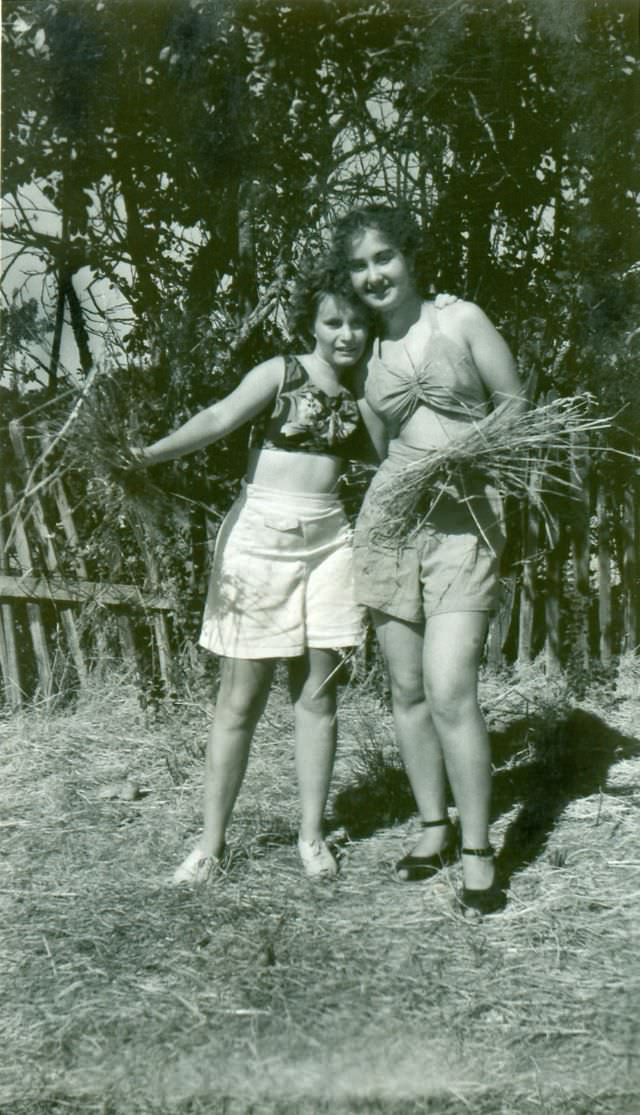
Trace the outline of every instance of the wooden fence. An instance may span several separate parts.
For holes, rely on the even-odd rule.
[[[542,652],[547,674],[557,673],[570,661],[579,668],[586,668],[594,659],[608,666],[616,654],[637,650],[640,637],[640,517],[638,513],[638,476],[629,468],[625,477],[602,473],[584,456],[573,460],[575,497],[565,498],[547,525],[532,507],[520,508],[516,524],[511,516],[509,527],[516,535],[516,545],[511,547],[512,565],[505,578],[505,600],[490,629],[488,657],[496,666],[512,661],[522,668]]]
[[[75,685],[87,686],[94,666],[112,655],[103,638],[107,615],[117,631],[118,657],[131,665],[137,664],[136,627],[142,622],[148,629],[162,683],[170,689],[172,656],[168,615],[173,605],[158,583],[157,570],[151,553],[144,556],[148,576],[142,586],[89,579],[80,534],[66,488],[60,479],[52,479],[46,487],[46,501],[34,485],[34,494],[27,496],[5,475],[0,490],[0,669],[6,703],[14,710],[35,692],[48,700],[54,693],[57,675],[69,676],[68,666],[72,667]],[[25,432],[18,421],[9,423],[9,437],[14,467],[6,470],[9,475],[21,477],[26,485],[33,465],[26,448]],[[83,616],[91,606],[93,620],[89,639],[83,638]],[[55,537],[66,540],[64,573]]]
[[[159,581],[157,567],[150,552],[141,555],[147,572],[142,585],[92,580],[87,573],[81,538],[83,526],[71,509],[68,490],[60,479],[49,480],[44,500],[37,490],[27,497],[25,487],[33,465],[26,448],[33,438],[15,420],[9,427],[10,476],[22,478],[22,487],[5,476],[0,489],[0,668],[5,704],[14,709],[36,693],[48,699],[55,691],[60,673],[80,688],[88,684],[94,671],[115,655],[106,645],[105,627],[117,630],[117,658],[132,664],[152,648],[156,671],[165,689],[172,687],[172,637],[169,614],[173,605]],[[573,461],[581,497],[567,502],[556,514],[551,540],[539,516],[530,508],[519,508],[508,515],[512,539],[501,607],[491,625],[487,647],[488,662],[497,667],[513,663],[522,668],[542,653],[548,673],[560,671],[569,660],[586,667],[594,657],[606,665],[615,654],[638,648],[640,595],[638,583],[640,540],[637,475],[629,474],[624,481],[601,477],[586,459]],[[56,537],[66,540],[64,573],[57,550]],[[146,629],[145,645],[140,647],[140,624]],[[89,637],[83,621],[89,613],[91,619]],[[194,534],[202,532],[202,523],[194,524]]]

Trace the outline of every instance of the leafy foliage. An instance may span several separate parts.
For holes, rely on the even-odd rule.
[[[519,324],[525,303],[554,297],[546,285],[557,275],[582,277],[596,293],[629,268],[634,247],[628,233],[633,210],[631,18],[623,4],[585,2],[564,4],[561,17],[551,0],[503,0],[497,3],[318,0],[300,5],[262,0],[163,0],[152,5],[125,0],[41,0],[13,4],[5,15],[5,191],[12,196],[31,181],[43,181],[49,198],[65,216],[65,235],[58,244],[40,242],[40,251],[69,252],[119,283],[143,320],[143,337],[169,300],[195,319],[206,318],[219,301],[232,312],[242,309],[243,281],[256,291],[282,264],[286,271],[337,210],[361,198],[407,196],[421,214],[433,257],[433,279],[475,297]],[[242,274],[238,237],[244,206],[252,228],[252,275]],[[124,260],[135,269],[128,279],[116,270]],[[21,230],[27,241],[38,243],[34,226]]]
[[[8,236],[18,256],[29,252],[72,310],[73,284],[83,267],[112,286],[133,310],[134,326],[109,354],[127,393],[132,367],[154,371],[139,381],[154,396],[146,408],[134,392],[141,435],[153,437],[226,392],[253,362],[289,344],[280,309],[298,262],[322,243],[332,218],[357,201],[408,199],[421,219],[433,286],[479,300],[512,343],[534,394],[591,392],[609,414],[621,410],[621,447],[638,436],[639,392],[636,315],[634,80],[637,74],[633,7],[616,0],[327,0],[155,0],[15,0],[4,7],[4,177]],[[242,432],[224,446],[174,467],[207,497],[210,476],[222,497],[243,463]],[[8,364],[26,387],[30,373],[15,356],[16,345],[35,330],[46,347],[47,335],[26,287],[11,310]],[[54,230],[27,201],[36,185],[60,219]],[[87,322],[87,302],[71,319],[80,348]],[[60,377],[59,387],[78,386],[73,368]],[[56,388],[55,347],[49,363],[50,388]],[[12,284],[12,255],[5,279]]]

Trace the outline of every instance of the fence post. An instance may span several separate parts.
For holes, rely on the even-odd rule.
[[[571,458],[571,467],[572,481],[576,488],[576,494],[574,498],[574,513],[571,518],[571,528],[574,576],[578,607],[576,639],[577,643],[576,649],[583,666],[588,667],[590,655],[589,635],[590,541],[589,535],[590,515],[590,492],[589,459],[586,453],[577,453],[574,447]]]
[[[35,603],[27,603],[26,607],[28,620],[41,689],[45,698],[49,699],[52,695],[53,683],[51,663],[46,638],[41,606]],[[15,495],[11,484],[6,481],[5,490],[8,507],[14,519],[16,552],[21,569],[26,573],[30,572],[33,566],[30,547],[22,517],[16,505]]]
[[[608,500],[603,478],[599,476],[597,491],[598,551],[599,598],[598,607],[599,631],[599,645],[601,661],[606,664],[611,660],[612,652],[612,614],[610,528],[608,514]]]
[[[12,605],[8,603],[2,603],[0,610],[2,633],[2,646],[3,650],[2,669],[6,696],[10,706],[14,711],[21,707],[23,694],[15,630],[15,613]],[[4,530],[2,498],[0,494],[0,572],[9,573],[9,563]]]
[[[80,551],[80,542],[64,485],[57,477],[52,484],[52,492],[60,517],[60,522],[67,540],[71,547],[73,565],[78,576],[88,580],[88,571],[83,557]],[[126,615],[118,614],[116,620],[121,650],[122,658],[136,667],[135,645],[130,620]],[[99,626],[96,632],[97,655],[99,662],[106,650],[106,641]],[[50,446],[50,433],[43,425],[40,430],[43,448]]]
[[[524,551],[522,565],[522,576],[519,613],[517,660],[519,666],[525,666],[531,663],[532,656],[534,614],[537,589],[537,574],[536,565],[540,539],[541,524],[539,515],[531,503],[521,508],[524,521]],[[533,486],[537,484],[537,475],[532,475],[531,482]]]
[[[169,630],[166,615],[161,612],[153,615],[152,623],[158,655],[158,664],[161,677],[168,695],[173,689],[172,668],[172,658],[170,645]],[[147,539],[143,537],[142,544],[144,557],[152,588],[158,587],[160,582],[157,563],[150,545]]]
[[[545,619],[546,629],[545,652],[545,670],[548,675],[556,675],[560,670],[560,623],[562,580],[562,557],[558,546],[547,554],[545,586]]]
[[[60,569],[51,531],[47,525],[43,505],[38,495],[33,495],[29,501],[30,515],[32,523],[41,544],[46,568],[49,572],[54,573]],[[59,617],[80,683],[85,685],[87,678],[87,671],[73,613],[70,608],[60,607]],[[29,462],[20,424],[15,420],[9,423],[10,438],[19,464],[26,481],[29,476]]]
[[[622,514],[622,542],[623,546],[622,559],[623,618],[622,650],[633,651],[638,647],[639,637],[638,620],[638,552],[640,548],[639,530],[640,524],[637,507],[638,486],[635,477],[631,477],[624,490]]]

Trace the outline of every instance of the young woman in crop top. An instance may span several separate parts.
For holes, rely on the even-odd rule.
[[[506,343],[479,307],[461,299],[440,309],[420,295],[415,269],[421,238],[417,224],[404,210],[379,205],[354,210],[335,225],[334,250],[364,305],[376,313],[379,324],[367,370],[365,398],[390,437],[388,453],[365,498],[354,537],[357,600],[369,606],[389,672],[397,738],[420,813],[422,831],[415,846],[395,867],[400,880],[429,879],[457,857],[457,842],[446,811],[446,776],[450,782],[458,812],[462,841],[463,905],[487,913],[503,908],[506,898],[496,874],[489,837],[491,763],[487,733],[477,699],[478,671],[490,613],[496,602],[499,557],[504,543],[501,509],[497,493],[481,483],[458,494],[450,491],[439,497],[423,532],[402,547],[381,544],[375,528],[381,513],[377,494],[402,468],[483,420],[496,405],[523,407],[521,383]]]
[[[333,271],[318,263],[301,278],[293,295],[292,330],[313,342],[310,351],[298,356],[275,357],[253,368],[230,395],[195,416],[170,435],[137,452],[138,465],[152,465],[204,448],[252,420],[248,469],[242,492],[219,529],[199,644],[222,657],[216,714],[209,734],[205,768],[204,829],[200,840],[173,876],[176,883],[200,883],[222,868],[227,825],[244,776],[254,729],[265,706],[277,658],[286,658],[295,720],[295,750],[301,805],[298,847],[304,869],[310,878],[332,877],[337,871],[336,861],[323,837],[323,818],[336,747],[336,678],[340,648],[352,647],[362,639],[363,610],[354,602],[351,531],[336,490],[364,414],[372,441],[382,450],[381,427],[349,378],[368,341],[369,314],[352,292],[340,294]]]

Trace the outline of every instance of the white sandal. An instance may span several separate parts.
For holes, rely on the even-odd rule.
[[[175,871],[172,881],[176,885],[182,884],[199,885],[206,883],[214,871],[223,872],[223,857],[204,856],[200,848],[196,847],[192,851]]]
[[[335,859],[324,840],[303,841],[299,836],[298,841],[298,849],[307,878],[332,878],[337,875],[338,867]]]

